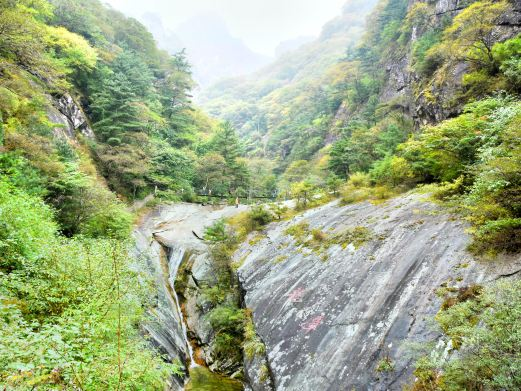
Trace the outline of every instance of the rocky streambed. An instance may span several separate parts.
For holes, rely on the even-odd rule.
[[[441,287],[462,288],[478,284],[486,284],[521,269],[521,258],[479,261],[465,250],[469,242],[465,223],[417,194],[409,194],[378,205],[367,203],[344,206],[334,202],[306,212],[289,221],[270,224],[262,233],[255,233],[242,244],[234,256],[234,261],[241,265],[238,272],[245,307],[251,310],[258,338],[265,344],[265,354],[245,358],[244,367],[246,387],[256,391],[273,390],[399,390],[411,380],[415,346],[436,343],[441,350],[446,348],[433,319],[443,301],[436,293]],[[158,283],[156,306],[150,312],[154,320],[144,327],[156,345],[170,358],[182,361],[199,382],[197,387],[188,383],[187,389],[230,390],[243,388],[240,383],[226,384],[227,378],[215,379],[207,368],[229,374],[234,370],[230,363],[214,361],[212,351],[212,329],[205,317],[204,302],[198,294],[198,286],[203,282],[212,283],[212,271],[206,244],[195,237],[192,231],[201,235],[205,227],[220,219],[246,209],[204,207],[190,204],[178,204],[159,208],[145,217],[136,234],[138,252],[146,255],[149,271]],[[189,277],[185,282],[185,297],[180,300],[175,291],[176,274],[180,267]],[[187,378],[173,378],[171,389],[180,390],[186,386]],[[382,361],[390,364],[391,370],[379,371]],[[165,250],[170,256],[165,264]],[[191,345],[195,350],[191,360]]]
[[[161,206],[145,216],[134,234],[136,241],[136,254],[143,259],[147,273],[154,279],[156,288],[155,305],[149,311],[151,320],[142,326],[155,347],[171,362],[177,362],[184,367],[185,376],[173,376],[169,385],[169,390],[213,390],[232,391],[244,389],[241,383],[213,373],[206,366],[215,371],[226,371],[226,363],[214,362],[212,355],[213,330],[205,316],[205,307],[201,306],[198,286],[203,282],[212,282],[213,276],[207,245],[195,235],[203,236],[204,228],[220,219],[229,217],[247,208],[201,206],[194,204],[181,203]],[[190,266],[188,283],[192,295],[184,297],[176,285],[179,268]]]

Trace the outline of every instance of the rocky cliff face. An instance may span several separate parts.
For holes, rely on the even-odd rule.
[[[81,108],[70,95],[66,94],[60,97],[49,97],[50,103],[47,115],[50,121],[55,124],[54,133],[56,137],[72,140],[76,139],[76,132],[80,132],[84,136],[91,139],[94,139],[94,133],[89,124],[86,116]]]
[[[142,225],[134,233],[136,244],[135,256],[142,261],[147,274],[153,279],[156,289],[153,307],[148,310],[149,321],[143,325],[144,332],[150,337],[151,344],[170,362],[177,362],[184,366],[189,356],[189,348],[186,342],[186,336],[184,332],[182,314],[178,311],[178,307],[174,293],[170,271],[172,252],[153,237],[155,233],[159,209],[147,217]],[[185,377],[173,376],[167,390],[172,391],[180,391],[184,389]]]
[[[462,77],[468,70],[467,64],[463,63],[456,64],[449,70],[443,83],[429,86],[426,90],[423,90],[425,82],[422,76],[416,73],[413,68],[413,49],[414,45],[426,30],[443,29],[447,20],[450,20],[475,1],[469,0],[433,0],[429,1],[415,0],[410,0],[408,6],[409,10],[418,3],[426,3],[430,5],[432,10],[431,19],[428,26],[424,25],[413,26],[413,31],[409,40],[405,45],[404,52],[394,53],[383,61],[382,65],[385,70],[385,82],[380,93],[380,102],[392,109],[398,110],[411,117],[418,126],[439,122],[460,113],[464,102],[456,97],[462,85]],[[521,31],[521,1],[511,1],[511,7],[498,21],[492,37],[494,42],[501,42],[516,36]],[[335,123],[339,121],[349,121],[353,113],[346,111],[344,106],[340,106],[335,119]]]
[[[469,241],[465,224],[418,195],[412,194],[391,200],[381,205],[365,203],[341,207],[335,202],[307,212],[294,220],[269,226],[264,239],[255,245],[243,244],[234,258],[245,261],[238,274],[245,296],[245,305],[252,310],[257,332],[266,346],[269,370],[276,390],[401,390],[402,386],[412,380],[412,345],[439,342],[440,350],[446,347],[434,325],[433,316],[439,311],[441,300],[435,292],[445,286],[458,288],[487,283],[520,266],[521,259],[482,263],[465,251]],[[246,368],[248,379],[258,379],[259,362],[249,362]],[[251,382],[254,391],[271,389],[262,382]],[[391,363],[393,370],[386,372],[377,370],[381,362]]]
[[[412,49],[419,36],[427,29],[441,28],[448,18],[452,19],[473,2],[468,0],[436,0],[432,1],[410,0],[408,8],[410,9],[416,4],[421,2],[432,5],[433,13],[431,17],[432,26],[417,25],[413,27],[413,32],[404,54],[398,58],[390,58],[383,63],[386,73],[386,81],[381,93],[381,102],[401,109],[419,124],[436,123],[454,115],[460,112],[462,108],[460,101],[455,100],[456,93],[461,86],[462,78],[467,70],[467,65],[463,63],[457,64],[451,69],[444,83],[430,88],[429,95],[435,97],[435,101],[426,98],[426,94],[415,92],[413,86],[422,78],[412,70]],[[511,7],[498,21],[493,34],[495,42],[501,42],[517,35],[521,28],[521,1],[512,1]]]

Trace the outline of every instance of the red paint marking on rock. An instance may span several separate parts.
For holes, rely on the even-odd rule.
[[[302,325],[301,324],[301,328],[307,332],[315,331],[325,318],[322,314],[313,318],[307,322]]]
[[[300,302],[305,292],[306,291],[302,288],[297,288],[288,295],[289,300],[292,302]]]

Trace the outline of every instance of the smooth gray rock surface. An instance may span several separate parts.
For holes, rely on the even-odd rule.
[[[463,287],[478,283],[483,284],[520,267],[521,259],[480,263],[466,251],[469,240],[465,224],[417,194],[409,194],[378,205],[363,203],[341,207],[335,202],[307,212],[291,221],[269,225],[266,238],[252,246],[246,241],[235,254],[235,260],[246,259],[239,271],[239,276],[245,295],[246,306],[252,310],[257,332],[265,343],[269,364],[276,390],[315,391],[372,390],[401,390],[403,385],[410,381],[413,370],[410,343],[424,343],[437,340],[440,336],[432,319],[439,309],[441,301],[435,292],[443,284],[453,287]],[[365,226],[372,232],[372,239],[361,247],[333,245],[327,250],[328,260],[295,242],[294,238],[284,233],[287,227],[306,220],[310,226],[331,234],[352,227]],[[375,370],[380,360],[388,356],[394,364],[393,373],[379,374]],[[263,390],[262,386],[251,385],[255,391]],[[247,372],[259,371],[247,366]]]

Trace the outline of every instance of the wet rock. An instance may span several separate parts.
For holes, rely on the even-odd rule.
[[[177,362],[183,365],[187,360],[189,353],[185,340],[185,336],[180,315],[172,293],[169,276],[165,274],[164,262],[167,255],[164,247],[157,241],[152,239],[151,227],[146,225],[135,231],[136,247],[135,256],[143,262],[138,265],[153,279],[156,290],[152,308],[148,310],[149,320],[142,326],[143,330],[148,336],[152,346],[160,352],[168,362]],[[184,389],[185,379],[177,376],[172,376],[168,387],[169,391],[180,391]]]
[[[207,244],[194,236],[193,231],[202,236],[205,227],[211,225],[218,220],[246,210],[247,206],[233,207],[215,207],[184,203],[169,205],[162,205],[144,217],[139,227],[134,234],[136,241],[136,255],[145,261],[145,272],[155,280],[157,288],[153,307],[149,311],[151,320],[142,326],[151,339],[152,344],[161,352],[165,354],[169,361],[178,360],[184,365],[187,374],[191,348],[187,340],[195,340],[197,347],[194,353],[194,360],[207,365],[214,371],[231,374],[237,371],[237,362],[218,362],[214,360],[212,352],[215,333],[206,316],[212,308],[206,300],[201,289],[204,285],[211,285],[217,283],[216,274],[211,268]],[[176,281],[181,264],[188,268],[187,273],[186,288],[183,293],[185,301],[176,304]],[[177,391],[183,389],[186,378],[172,377],[171,389]],[[161,260],[161,252],[170,249],[171,255],[167,266]],[[183,328],[183,316],[186,322],[187,328]],[[176,262],[182,254],[183,262]],[[180,311],[177,304],[185,310]]]
[[[269,226],[266,233],[269,238],[254,245],[244,243],[235,255],[236,259],[246,258],[238,276],[245,293],[245,305],[252,310],[257,332],[265,343],[269,366],[276,390],[399,390],[410,380],[413,370],[409,344],[436,341],[441,335],[432,326],[433,318],[441,305],[435,291],[443,284],[459,287],[490,281],[513,264],[491,263],[481,264],[465,250],[470,240],[465,231],[466,225],[438,207],[423,200],[422,196],[411,194],[391,200],[380,206],[365,203],[340,207],[334,203],[307,212],[291,221]],[[364,244],[349,243],[331,243],[321,250],[306,248],[285,232],[288,227],[306,221],[310,229],[319,229],[329,238],[346,230],[350,232],[370,232]],[[380,361],[388,358],[392,364],[392,372],[384,374],[375,371]],[[246,362],[246,374],[256,373],[258,364]],[[255,391],[264,390],[254,379],[250,384]]]

